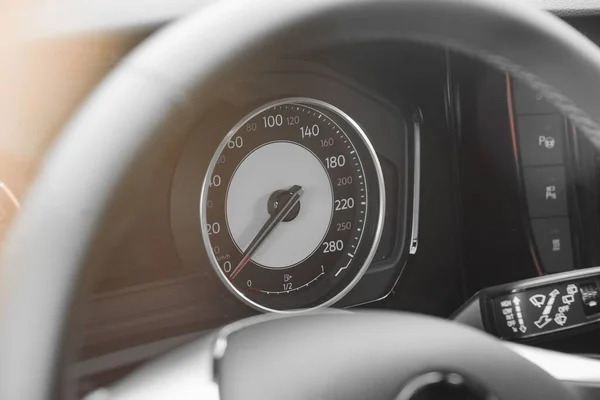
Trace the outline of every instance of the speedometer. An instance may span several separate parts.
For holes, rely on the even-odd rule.
[[[221,142],[211,162],[203,185],[200,204],[201,227],[208,256],[219,277],[232,292],[249,305],[259,310],[281,312],[332,305],[351,290],[366,271],[373,258],[381,235],[384,211],[384,183],[377,155],[367,137],[358,124],[342,111],[327,103],[309,98],[288,98],[264,105],[243,118]]]

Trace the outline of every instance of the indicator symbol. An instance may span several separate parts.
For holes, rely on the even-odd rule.
[[[527,331],[527,327],[525,325],[521,325],[519,328],[519,330],[523,333],[525,333]]]
[[[552,251],[555,252],[560,251],[561,247],[560,239],[553,239],[552,242]]]
[[[531,296],[529,299],[529,300],[535,307],[540,308],[544,305],[546,298],[546,296],[542,294],[536,294],[538,295]]]
[[[575,301],[574,296],[575,295],[569,294],[571,295],[566,295],[562,297],[562,300],[563,304],[569,305],[573,303]]]
[[[555,301],[555,297],[551,297],[548,302],[545,308],[544,309],[543,314],[546,315],[550,314],[551,311],[554,303]]]
[[[578,291],[578,289],[576,285],[574,284],[569,284],[567,287],[567,293],[571,295],[573,295],[577,293]]]
[[[555,140],[553,137],[549,136],[539,136],[538,139],[538,144],[541,148],[541,145],[547,149],[551,149],[555,147]]]
[[[546,192],[545,196],[546,200],[549,199],[556,200],[557,198],[556,190],[556,186],[552,185],[546,187]]]
[[[563,313],[565,313],[569,311],[570,307],[569,305],[564,305],[566,306],[562,306],[558,308],[558,312],[562,314]]]
[[[542,315],[538,320],[533,323],[540,329],[542,329],[552,321],[553,320],[546,315]]]
[[[526,333],[527,328],[524,324],[523,316],[521,312],[521,308],[520,305],[521,301],[518,296],[514,296],[512,302],[514,305],[514,309],[516,313],[516,319],[513,313],[506,315],[506,320],[516,320],[518,323],[518,328],[522,333]],[[510,301],[506,301],[509,308],[502,310],[508,310],[512,312]],[[512,327],[514,333],[518,332],[516,327],[514,327],[514,321]]]
[[[563,314],[559,313],[558,315],[557,313],[554,319],[554,320],[558,325],[563,326],[564,326],[567,321],[567,317]]]
[[[506,300],[501,302],[501,307],[510,307],[511,305],[511,304],[510,300]]]

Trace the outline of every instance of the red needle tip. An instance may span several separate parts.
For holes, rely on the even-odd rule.
[[[240,262],[232,272],[230,275],[230,279],[234,279],[248,262],[249,262],[251,258],[251,254],[247,254]]]

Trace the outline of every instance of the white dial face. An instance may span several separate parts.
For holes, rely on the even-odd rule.
[[[303,261],[319,248],[330,226],[333,211],[333,191],[329,177],[321,161],[307,148],[295,143],[280,141],[268,143],[256,149],[243,160],[234,173],[227,193],[226,204],[226,219],[231,236],[242,253],[246,249],[269,216],[267,205],[269,196],[278,189],[299,185],[304,189],[301,205],[298,215],[291,221],[281,223],[274,234],[269,236],[251,258],[255,263],[268,268],[276,269],[287,268]]]

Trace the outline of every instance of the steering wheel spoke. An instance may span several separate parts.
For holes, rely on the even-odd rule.
[[[215,400],[220,399],[218,385],[214,378],[213,368],[216,333],[209,333],[194,341],[181,346],[154,360],[149,362],[112,387],[98,389],[86,396],[84,400],[196,400],[200,399]]]
[[[580,398],[585,399],[600,398],[600,360],[595,358],[581,355],[575,355],[563,353],[525,345],[508,342],[504,344],[510,349],[546,372],[556,379],[564,383],[576,393]]]

